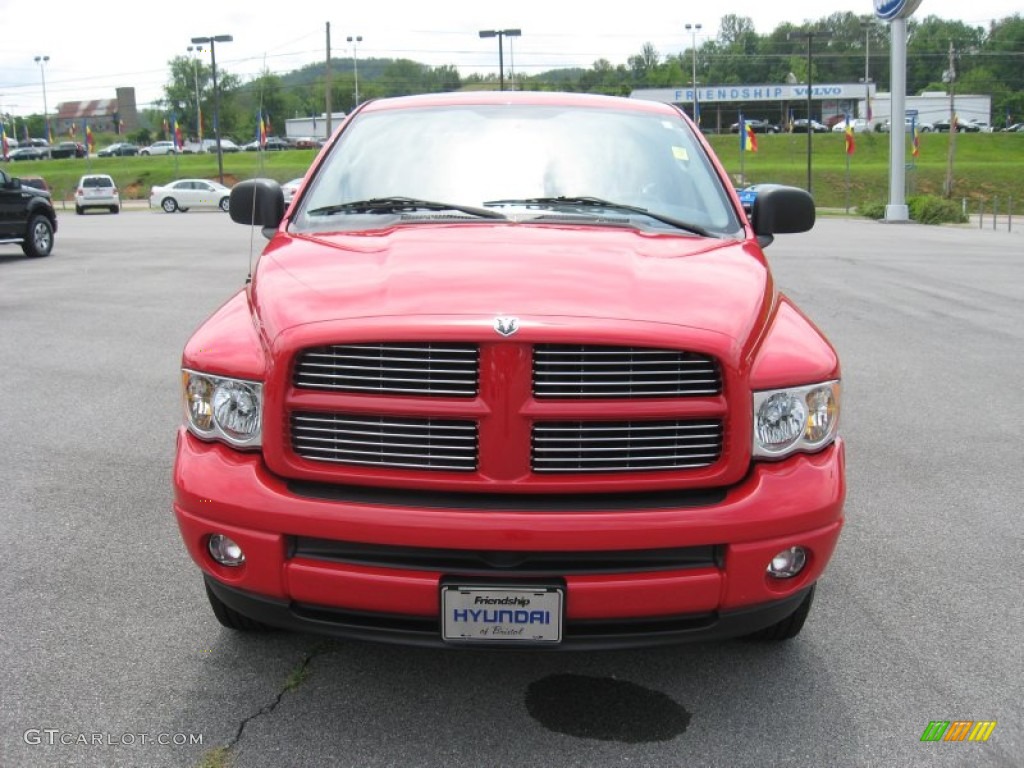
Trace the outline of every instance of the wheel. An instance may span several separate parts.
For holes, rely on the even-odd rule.
[[[777,623],[746,636],[745,639],[760,642],[778,642],[794,638],[800,633],[808,615],[813,601],[815,586],[812,586],[804,599],[796,610],[790,615]]]
[[[51,252],[54,244],[53,225],[44,215],[36,214],[30,220],[26,239],[22,245],[22,249],[26,256],[35,258],[48,256]]]
[[[76,204],[75,209],[75,213],[78,215],[83,215],[84,213],[84,208]]]
[[[177,201],[173,198],[169,197],[164,199],[161,203],[162,209],[167,213],[174,213],[178,208]]]
[[[225,197],[220,200],[219,205],[220,209],[225,212],[228,212],[230,208],[230,201],[229,197]]]
[[[227,628],[239,631],[264,631],[271,628],[234,610],[221,601],[206,583],[206,592],[213,612],[219,623]]]
[[[113,214],[119,214],[120,210],[120,206],[115,205],[110,207],[110,212]]]
[[[151,152],[144,150],[140,152],[140,155],[145,156],[149,156]]]

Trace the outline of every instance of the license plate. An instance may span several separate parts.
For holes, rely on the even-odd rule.
[[[563,590],[555,587],[521,587],[442,585],[441,599],[443,640],[452,642],[545,644],[558,644],[562,638]]]

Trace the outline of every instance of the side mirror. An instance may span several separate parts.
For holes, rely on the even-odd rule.
[[[272,179],[253,179],[240,182],[233,187],[230,194],[230,215],[233,222],[253,226],[260,226],[266,229],[276,229],[284,216],[285,209],[283,195],[280,185]]]
[[[816,213],[813,199],[809,193],[800,188],[777,185],[759,185],[756,198],[753,204],[750,218],[753,229],[759,240],[769,244],[775,234],[799,233],[809,231],[815,223]]]

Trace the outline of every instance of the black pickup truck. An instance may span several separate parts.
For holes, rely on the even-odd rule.
[[[20,179],[10,176],[5,170],[0,170],[0,245],[19,244],[27,257],[42,257],[50,254],[54,244],[54,236],[57,229],[57,217],[48,192],[21,183]]]

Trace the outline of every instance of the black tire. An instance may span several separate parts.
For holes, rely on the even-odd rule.
[[[54,231],[52,221],[40,214],[36,214],[31,217],[26,234],[26,238],[22,245],[23,252],[27,257],[38,258],[48,256],[52,251],[54,240]]]
[[[808,615],[813,601],[815,586],[812,586],[798,608],[789,616],[773,625],[748,635],[743,639],[759,642],[779,642],[795,638],[801,631]]]
[[[110,213],[115,214],[119,214],[120,212],[120,206],[115,205],[110,207]]]
[[[161,208],[167,213],[173,213],[178,210],[178,206],[176,200],[171,197],[166,197],[161,202]]]
[[[271,630],[271,628],[234,610],[221,601],[206,583],[205,587],[208,599],[214,614],[220,624],[227,628],[238,631],[250,632]]]
[[[219,205],[220,209],[225,212],[229,212],[230,208],[230,198],[226,196],[220,200]]]
[[[83,215],[84,213],[84,208],[80,206],[76,205],[75,209],[75,213],[78,215]]]
[[[151,152],[147,151],[141,151],[139,154],[142,156],[149,156]]]

